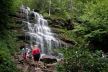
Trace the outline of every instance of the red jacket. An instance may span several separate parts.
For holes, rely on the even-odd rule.
[[[40,48],[34,48],[32,51],[32,55],[38,54],[42,53],[41,52]]]

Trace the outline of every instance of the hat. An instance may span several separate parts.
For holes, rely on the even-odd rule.
[[[34,45],[34,47],[38,47],[38,45]]]

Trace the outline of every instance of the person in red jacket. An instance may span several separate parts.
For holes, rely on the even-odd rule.
[[[32,53],[35,64],[36,62],[36,67],[38,67],[38,62],[40,58],[40,55],[41,51],[39,47],[38,49],[38,45],[34,45],[33,50],[32,48]]]

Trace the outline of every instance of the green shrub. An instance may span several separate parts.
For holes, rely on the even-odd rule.
[[[0,41],[0,72],[17,72],[16,66],[15,65],[12,61],[12,58],[10,53],[11,53],[7,47],[7,46],[5,42],[6,41],[2,41],[1,43]]]
[[[107,72],[108,71],[107,67],[108,69],[108,59],[107,58],[103,58],[102,56],[102,52],[100,51],[95,52],[97,53],[92,53],[88,50],[83,48],[68,48],[66,49],[66,48],[61,51],[64,53],[64,63],[58,65],[57,68],[58,72]]]

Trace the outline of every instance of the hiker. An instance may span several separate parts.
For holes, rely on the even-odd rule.
[[[32,51],[33,58],[37,68],[39,63],[38,62],[40,58],[40,55],[41,51],[39,47],[38,49],[38,45],[34,45]]]
[[[20,47],[21,53],[21,55],[23,59],[23,61],[26,61],[26,50],[24,45]]]
[[[30,50],[27,46],[29,44],[25,44],[27,45],[22,45],[24,46],[20,47],[21,51],[21,56],[22,54],[23,61],[27,62],[29,56]]]
[[[25,45],[26,53],[26,59],[28,60],[30,58],[31,50],[30,46],[27,44]]]

